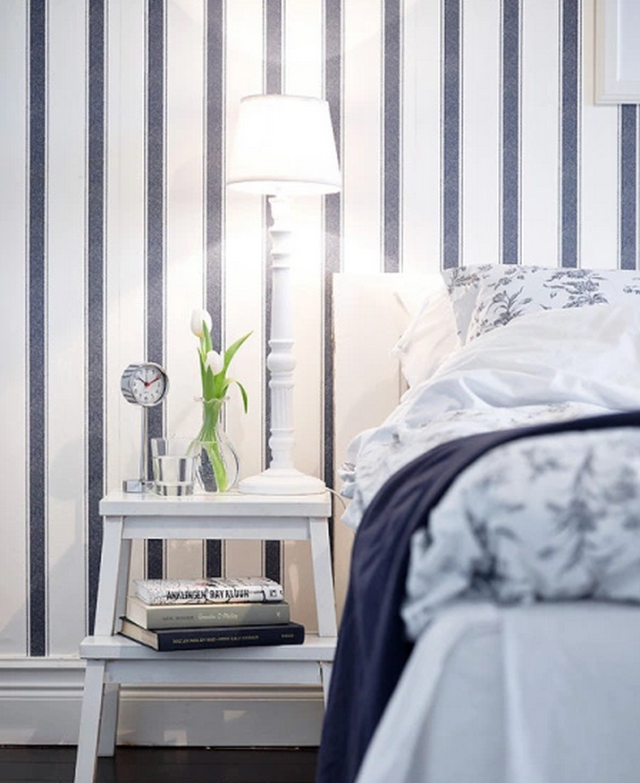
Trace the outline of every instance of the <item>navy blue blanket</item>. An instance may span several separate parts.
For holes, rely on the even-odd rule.
[[[635,411],[479,434],[444,443],[416,459],[392,476],[372,501],[364,515],[354,540],[349,587],[340,629],[317,767],[316,783],[353,783],[370,740],[413,647],[405,636],[400,609],[403,600],[411,537],[418,528],[427,525],[430,512],[461,471],[490,449],[519,438],[544,434],[627,426],[640,426],[640,411]]]

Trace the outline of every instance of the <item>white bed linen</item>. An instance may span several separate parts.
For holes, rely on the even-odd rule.
[[[530,313],[481,336],[451,355],[431,378],[408,391],[397,408],[380,427],[363,432],[350,444],[346,468],[341,474],[343,480],[342,493],[352,501],[342,519],[355,529],[372,498],[390,476],[413,459],[444,441],[485,431],[640,408],[640,306],[633,299],[630,303]]]
[[[508,608],[482,603],[459,603],[444,610],[418,641],[364,759],[356,783],[576,783],[632,783],[640,779],[640,655],[640,608],[584,601]]]

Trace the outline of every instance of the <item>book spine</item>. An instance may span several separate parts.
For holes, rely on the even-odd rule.
[[[275,602],[282,601],[284,597],[283,590],[279,584],[267,589],[259,586],[235,587],[228,587],[191,586],[172,587],[154,586],[151,590],[142,585],[136,585],[135,594],[148,605],[159,605],[197,603],[212,603]]]
[[[141,626],[154,630],[177,628],[191,628],[217,626],[257,625],[262,624],[284,624],[290,621],[290,611],[288,603],[256,602],[249,606],[233,603],[217,605],[213,604],[193,606],[189,605],[168,605],[127,607],[127,615]]]
[[[158,635],[158,650],[164,652],[182,650],[209,649],[266,645],[293,644],[301,644],[304,640],[304,627],[298,624],[291,625],[251,628],[216,629],[201,633],[185,632],[168,633],[164,632]]]

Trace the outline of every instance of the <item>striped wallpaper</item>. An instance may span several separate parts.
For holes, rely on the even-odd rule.
[[[167,402],[150,413],[151,434],[196,433],[199,421],[197,359],[189,324],[191,309],[205,305],[212,314],[214,342],[222,346],[252,328],[255,333],[234,361],[234,371],[250,392],[250,411],[245,417],[236,397],[227,405],[226,426],[241,455],[243,476],[265,467],[270,416],[265,357],[270,305],[266,201],[225,188],[225,158],[241,96],[269,91],[322,96],[329,101],[345,184],[340,195],[300,199],[293,205],[299,253],[294,267],[297,465],[333,484],[333,380],[331,274],[336,271],[415,272],[482,262],[635,268],[638,262],[638,107],[593,105],[593,0],[177,0],[6,0],[0,3],[0,236],[2,240],[2,431],[0,656],[71,656],[93,623],[101,543],[100,496],[137,473],[141,413],[122,399],[118,379],[128,363],[145,359],[165,365],[172,383]],[[314,627],[308,552],[302,543],[193,542],[152,542],[134,547],[135,573],[158,577],[263,572],[284,580],[297,618]]]

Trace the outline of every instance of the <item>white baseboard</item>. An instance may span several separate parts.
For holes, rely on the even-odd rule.
[[[315,746],[319,744],[323,707],[322,690],[308,687],[231,687],[210,689],[154,686],[121,689],[117,744],[138,745],[246,747],[251,746]],[[77,741],[84,676],[84,663],[75,659],[0,659],[0,744],[29,745],[76,745]]]

